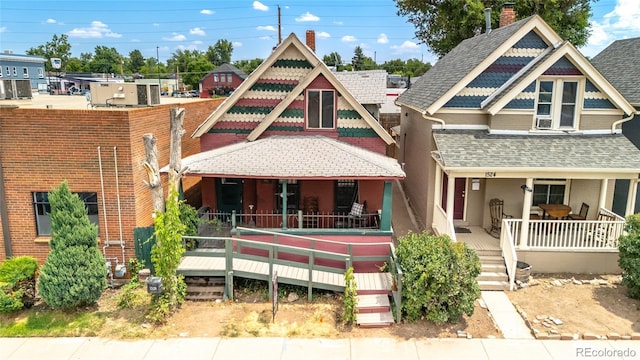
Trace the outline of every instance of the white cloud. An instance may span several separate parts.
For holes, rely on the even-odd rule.
[[[80,28],[75,28],[67,33],[68,36],[72,38],[101,38],[105,37],[118,38],[122,37],[122,35],[111,31],[107,25],[100,21],[92,21],[90,27]]]
[[[316,37],[322,39],[330,38],[332,36],[329,33],[320,31],[316,33]]]
[[[320,20],[320,19],[318,16],[314,15],[309,12],[307,12],[294,20],[297,22],[316,22]]]
[[[186,36],[182,35],[184,34],[172,33],[172,36],[170,37],[163,37],[163,40],[168,41],[184,41],[186,40]]]
[[[215,13],[214,11],[208,9],[204,9],[199,12],[202,14],[207,15],[211,15]]]
[[[189,32],[192,35],[196,35],[205,36],[206,34],[204,30],[202,28],[196,27],[197,28],[190,29]]]
[[[236,41],[231,44],[235,47],[242,47],[243,43],[242,45],[242,42],[240,42]]]
[[[378,38],[377,41],[377,43],[382,44],[387,44],[389,41],[387,35],[383,33],[381,33]]]
[[[618,1],[613,11],[605,16],[605,18],[610,17],[610,18],[617,17],[617,21],[612,24],[613,27],[619,29],[629,29],[635,31],[640,30],[640,21],[637,20],[640,18],[640,3],[636,0],[618,0]]]
[[[617,0],[614,9],[600,18],[591,21],[591,34],[584,49],[580,51],[586,56],[595,56],[614,40],[640,36],[640,21],[637,20],[640,18],[640,3],[636,0]]]
[[[341,38],[341,41],[346,42],[354,42],[358,40],[354,37],[355,36],[350,35],[346,35]]]
[[[197,50],[197,45],[193,44],[189,44],[189,45],[179,45],[175,48],[177,49],[182,50]]]
[[[391,49],[395,50],[393,54],[399,55],[403,54],[420,53],[420,47],[418,44],[411,41],[406,40],[400,45],[394,45],[390,47]]]
[[[260,31],[276,31],[275,27],[270,25],[266,26],[257,26],[256,29]]]
[[[48,24],[54,24],[58,22],[54,19],[49,18],[49,20],[48,18],[45,22]]]
[[[253,4],[253,9],[255,10],[264,11],[268,11],[269,9],[269,7],[265,5],[258,1],[254,1]]]

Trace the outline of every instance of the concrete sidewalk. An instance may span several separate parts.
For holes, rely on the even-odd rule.
[[[337,359],[401,359],[405,360],[432,359],[509,359],[578,359],[582,358],[601,359],[631,359],[640,357],[640,341],[583,341],[484,339],[419,339],[399,340],[388,338],[314,339],[282,338],[176,338],[160,340],[121,341],[99,338],[0,338],[0,359],[7,360],[30,359],[75,359],[108,360],[125,359],[131,360],[196,359],[222,360],[231,359],[290,360]]]

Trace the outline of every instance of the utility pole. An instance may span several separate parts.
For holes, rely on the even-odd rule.
[[[282,42],[281,27],[281,10],[279,4],[278,6],[278,45]]]
[[[159,52],[159,46],[156,47],[157,53],[157,73],[159,89],[160,91],[162,90],[161,87],[160,73]]]

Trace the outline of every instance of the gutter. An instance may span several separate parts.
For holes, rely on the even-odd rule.
[[[407,107],[415,111],[420,113],[425,120],[435,121],[436,122],[440,123],[443,129],[445,128],[445,120],[427,115],[427,110],[421,110],[417,108],[410,105],[404,105],[397,103],[397,99],[393,101],[395,105],[400,107],[403,106]]]
[[[640,115],[640,111],[635,111],[637,112],[633,112],[629,117],[623,118],[614,122],[612,125],[611,129],[611,133],[614,134],[616,133],[615,129],[617,125],[632,119],[636,116],[634,115]]]

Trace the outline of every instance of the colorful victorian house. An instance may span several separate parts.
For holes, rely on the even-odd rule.
[[[219,66],[207,74],[200,81],[200,97],[210,97],[214,95],[227,95],[234,91],[244,80],[247,76],[244,72],[233,65],[225,63]]]
[[[390,242],[392,237],[391,220],[391,181],[404,178],[404,172],[395,159],[385,156],[386,146],[394,144],[394,140],[368,111],[364,108],[308,46],[291,33],[274,51],[196,130],[192,136],[200,139],[201,153],[182,159],[182,165],[189,168],[187,176],[202,177],[202,205],[209,209],[205,216],[215,217],[234,228],[242,226],[274,230],[283,233],[325,238],[344,243],[359,242]]]
[[[532,16],[465,40],[444,57],[396,101],[402,110],[399,159],[406,171],[405,188],[420,221],[436,233],[447,234],[491,255],[502,256],[512,285],[518,259],[525,262],[538,272],[617,272],[617,240],[623,229],[624,219],[611,211],[615,181],[622,178],[630,181],[629,191],[634,194],[640,171],[640,152],[621,132],[621,124],[631,119],[635,109],[571,44],[563,40],[538,16]],[[629,195],[624,214],[633,212],[635,196]]]

